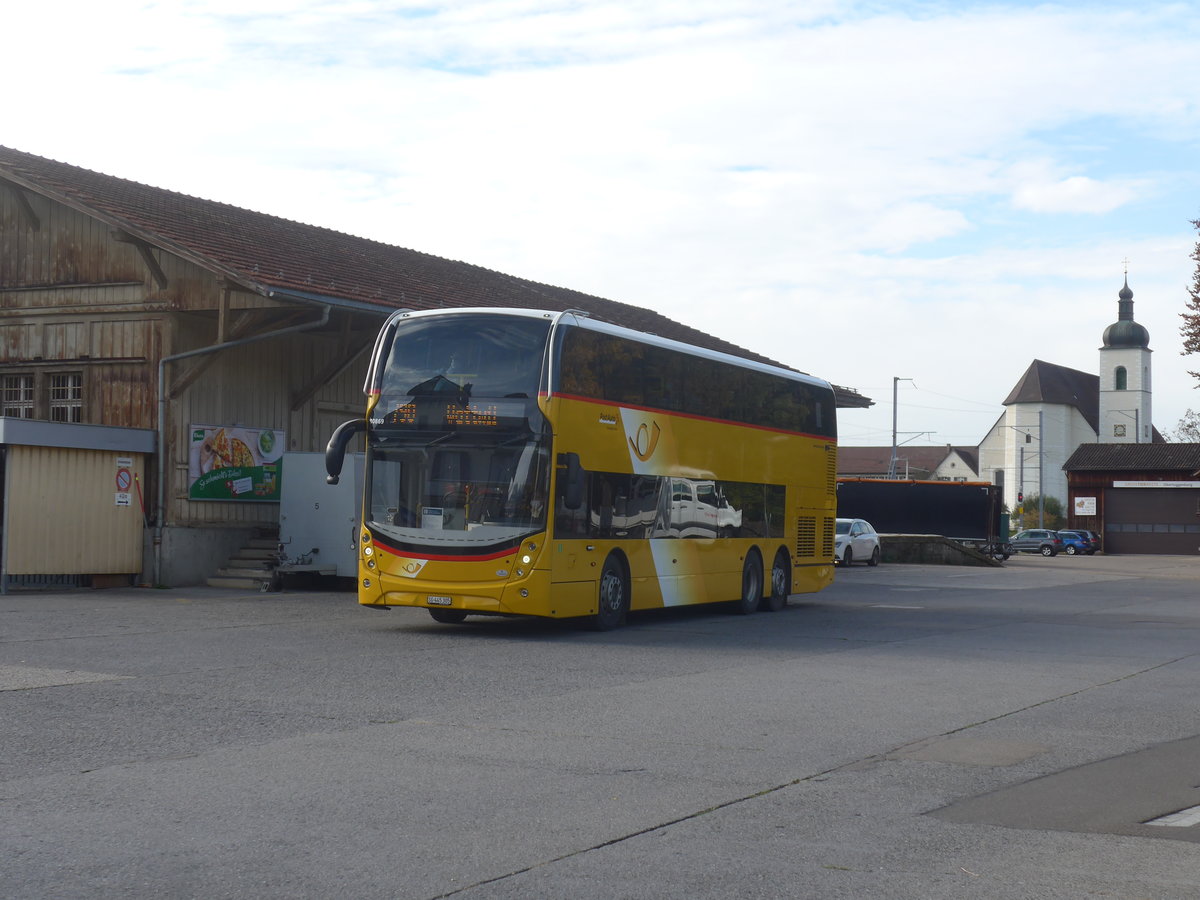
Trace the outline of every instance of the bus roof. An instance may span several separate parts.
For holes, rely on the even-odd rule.
[[[829,382],[801,371],[779,366],[775,366],[635,330],[600,320],[581,310],[552,311],[523,308],[465,307],[415,311],[401,310],[389,317],[386,327],[400,319],[451,316],[467,314],[550,319],[570,317],[574,326],[615,335],[646,344],[680,351],[694,356],[706,358],[773,375],[807,383],[832,391],[833,387]]]

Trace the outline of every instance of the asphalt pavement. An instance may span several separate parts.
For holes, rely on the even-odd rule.
[[[463,898],[869,898],[947,900],[1092,897],[1169,900],[1200,897],[1200,557],[1020,557],[996,569],[897,565],[840,569],[830,590],[793,598],[784,611],[741,617],[713,607],[635,614],[623,630],[595,634],[571,623],[472,618],[460,626],[438,625],[420,610],[363,610],[345,591],[292,589],[271,595],[206,588],[13,592],[0,598],[0,898]]]

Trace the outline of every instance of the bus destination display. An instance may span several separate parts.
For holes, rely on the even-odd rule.
[[[386,415],[382,424],[406,427],[487,430],[508,425],[523,423],[525,419],[524,403],[504,403],[497,401],[469,402],[464,406],[454,401],[421,399],[404,404]]]

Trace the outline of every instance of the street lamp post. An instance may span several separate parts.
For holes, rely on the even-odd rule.
[[[1038,488],[1039,506],[1038,527],[1044,528],[1043,456],[1042,448],[1040,445],[1037,453],[1038,461]],[[1024,481],[1025,459],[1024,445],[1019,446],[1018,467],[1018,492],[1020,496],[1024,496]],[[1026,444],[1034,440],[1028,429],[1035,426],[1028,425],[1022,426],[1013,425],[1005,426],[1024,434]],[[1039,432],[1038,441],[1042,445],[1043,411],[1039,410],[1037,427]]]
[[[1038,413],[1039,444],[1038,459],[1039,506],[1039,528],[1044,528],[1044,494],[1043,469],[1044,452],[1043,429],[1043,410],[1039,408]]]

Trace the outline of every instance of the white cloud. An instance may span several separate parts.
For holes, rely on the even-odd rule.
[[[1055,181],[1020,185],[1013,194],[1013,203],[1017,208],[1042,213],[1107,213],[1119,208],[1137,197],[1137,192],[1134,186],[1128,183],[1106,183],[1084,176],[1074,176]]]
[[[1192,75],[1198,20],[1182,5],[1033,7],[1021,4],[931,8],[847,3],[486,0],[436,4],[366,0],[200,0],[186,4],[115,0],[102,10],[72,6],[75,27],[63,30],[55,3],[18,5],[5,63],[13,71],[39,71],[39,90],[8,93],[0,143],[131,178],[646,306],[876,397],[878,409],[846,414],[847,434],[889,432],[891,377],[916,377],[919,390],[977,399],[983,414],[926,409],[911,427],[969,443],[1033,356],[1080,367],[1094,366],[1099,335],[1114,313],[1121,259],[1130,255],[1139,321],[1151,329],[1159,427],[1171,427],[1193,396],[1175,347],[1199,200],[1180,201],[1181,187],[1200,188],[1191,166],[1169,163],[1200,143],[1200,89]],[[54,35],[56,65],[43,65],[48,35]],[[1062,227],[1052,213],[1082,213]]]

